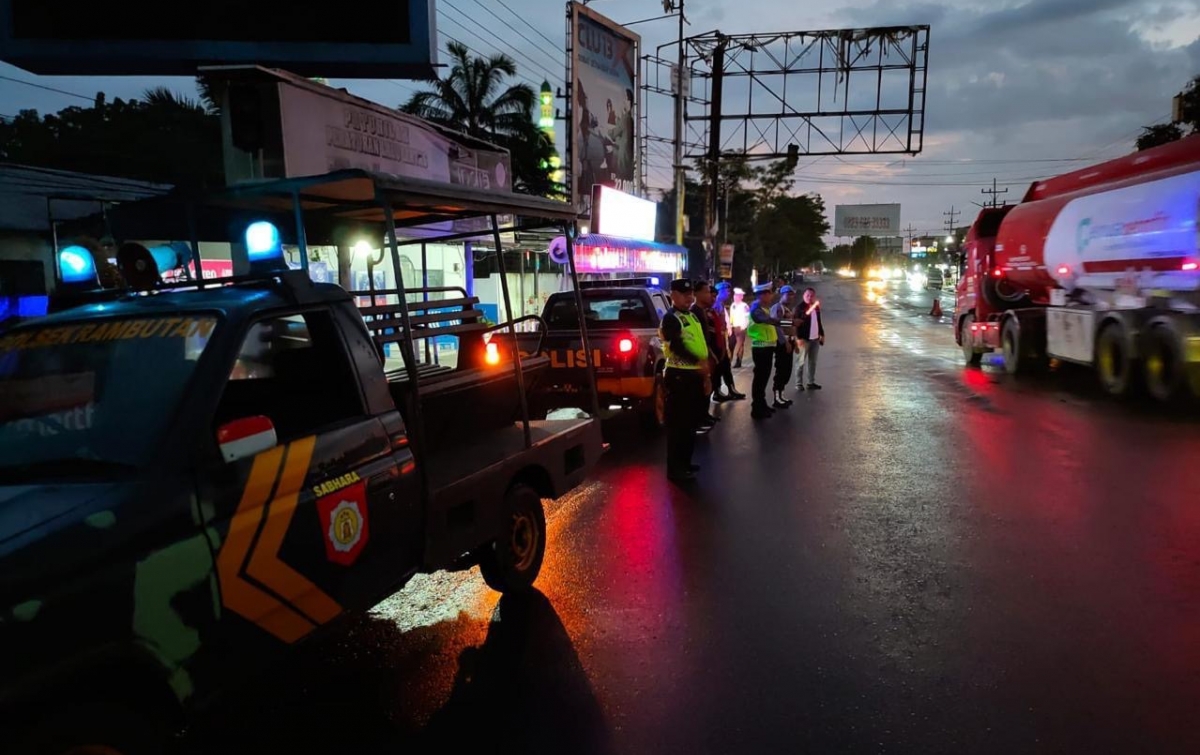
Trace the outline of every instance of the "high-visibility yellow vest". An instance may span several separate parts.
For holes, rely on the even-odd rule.
[[[752,348],[768,347],[773,348],[777,345],[778,339],[777,329],[774,325],[766,323],[760,323],[753,320],[753,314],[755,307],[752,307],[751,314],[751,320],[747,330],[747,336],[751,342]],[[756,307],[766,311],[767,307]]]
[[[681,339],[686,350],[696,358],[696,362],[686,362],[673,352],[667,338],[663,337],[660,329],[660,335],[667,368],[696,370],[701,368],[703,362],[708,356],[708,349],[703,329],[698,319],[692,313],[673,310],[666,316],[675,316],[681,324],[682,330]]]

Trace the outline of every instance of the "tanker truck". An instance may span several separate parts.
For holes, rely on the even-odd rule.
[[[1006,371],[1015,374],[1046,369],[1052,362],[1074,363],[1094,370],[1107,394],[1126,398],[1143,389],[1164,403],[1200,393],[1200,254],[1197,218],[1200,211],[1200,134],[1033,184],[1018,205],[984,209],[973,223],[964,244],[956,293],[956,339],[967,365],[978,364],[984,353],[1000,351]]]

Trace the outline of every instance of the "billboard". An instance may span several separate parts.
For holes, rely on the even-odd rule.
[[[195,75],[198,66],[251,64],[282,68],[303,76],[362,78],[432,78],[436,61],[436,36],[434,32],[434,0],[358,0],[351,11],[340,11],[319,3],[298,3],[287,0],[207,0],[201,3],[150,3],[132,0],[0,0],[0,59],[37,74],[126,75]]]
[[[473,148],[453,141],[419,119],[331,88],[295,80],[278,82],[278,92],[283,151],[284,175],[290,177],[317,175],[341,169],[356,168],[402,176],[462,185],[489,191],[511,192],[511,161],[507,151]]]
[[[594,185],[592,199],[591,233],[653,242],[657,223],[657,203],[602,185]]]
[[[835,218],[833,235],[854,237],[863,236],[902,236],[900,225],[900,204],[864,204],[862,205],[836,205],[835,210]]]
[[[569,139],[571,158],[571,198],[584,216],[591,216],[592,185],[600,184],[631,193],[636,191],[636,161],[638,138],[638,68],[640,37],[615,23],[574,1],[570,6],[572,22],[570,125]]]

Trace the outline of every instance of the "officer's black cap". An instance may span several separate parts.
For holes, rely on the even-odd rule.
[[[670,290],[674,292],[685,293],[693,293],[693,283],[690,279],[683,278],[673,280],[670,285]]]

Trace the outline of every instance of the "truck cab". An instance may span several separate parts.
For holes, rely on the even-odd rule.
[[[350,613],[369,608],[401,588],[415,573],[479,566],[486,583],[500,591],[528,590],[538,575],[547,541],[542,499],[561,496],[582,482],[602,451],[598,423],[593,419],[530,420],[524,410],[525,380],[541,367],[514,354],[463,360],[457,367],[430,376],[413,360],[422,332],[438,324],[407,308],[411,292],[400,282],[394,304],[379,304],[364,317],[351,293],[283,265],[281,241],[259,250],[247,227],[250,274],[218,281],[155,282],[137,289],[97,291],[96,298],[0,332],[0,718],[17,752],[158,752],[167,734],[198,716],[227,688]],[[325,208],[343,201],[358,216],[378,197],[387,225],[405,217],[400,197],[492,218],[505,206],[567,221],[566,209],[540,200],[492,198],[482,207],[470,191],[352,171],[329,180],[306,179],[303,195]],[[487,325],[477,320],[468,299],[450,318],[466,341],[482,344]],[[402,370],[385,370],[384,346],[398,344],[405,356]],[[362,196],[345,192],[348,177]]]
[[[983,335],[996,328],[995,315],[1008,309],[1006,298],[1014,294],[1005,287],[1001,270],[996,263],[996,240],[1003,220],[1013,208],[1006,206],[982,210],[969,230],[958,259],[958,280],[955,290],[955,339],[962,350],[966,364],[978,364],[983,354],[992,350],[992,346],[986,345]]]

